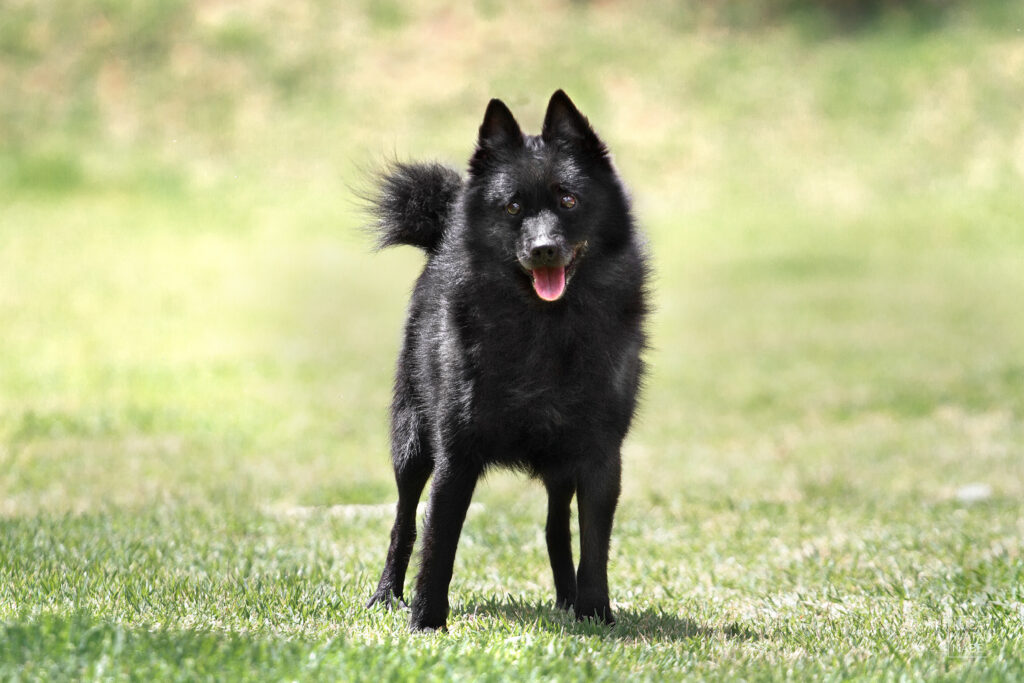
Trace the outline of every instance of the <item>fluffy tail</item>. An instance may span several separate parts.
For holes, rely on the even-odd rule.
[[[419,247],[430,253],[434,253],[440,245],[452,207],[462,186],[462,180],[458,172],[451,168],[437,163],[395,163],[379,174],[377,194],[371,198],[370,210],[376,221],[373,230],[376,235],[378,248],[402,244]]]

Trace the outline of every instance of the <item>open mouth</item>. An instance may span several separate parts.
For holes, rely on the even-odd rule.
[[[542,266],[530,270],[534,290],[539,297],[546,301],[556,301],[562,297],[575,270],[578,258],[586,243],[579,243],[574,249],[568,264],[561,266]]]

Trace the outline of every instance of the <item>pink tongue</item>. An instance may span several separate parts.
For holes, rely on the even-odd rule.
[[[539,267],[532,270],[534,288],[539,297],[547,301],[553,301],[559,299],[562,295],[565,289],[565,267]]]

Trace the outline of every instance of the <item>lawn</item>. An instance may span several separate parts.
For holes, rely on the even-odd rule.
[[[1011,2],[955,3],[931,20],[897,9],[847,27],[812,12],[757,15],[740,3],[612,3],[435,9],[429,3],[268,3],[4,2],[0,44],[0,554],[0,679],[492,679],[1024,678],[1024,13]],[[624,454],[624,484],[609,569],[616,628],[580,624],[555,608],[543,534],[543,487],[517,475],[496,472],[477,490],[457,556],[448,634],[408,634],[406,614],[363,609],[382,568],[395,494],[387,451],[387,408],[404,307],[422,256],[411,249],[372,253],[357,198],[368,169],[388,158],[435,158],[464,165],[488,97],[501,96],[534,133],[551,91],[564,87],[610,143],[650,240],[656,272],[649,382]]]

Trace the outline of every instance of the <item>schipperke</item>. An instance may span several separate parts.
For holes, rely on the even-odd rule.
[[[466,177],[440,164],[395,164],[381,174],[378,194],[372,203],[379,246],[406,244],[422,248],[429,257],[414,287],[398,363],[391,414],[391,451],[399,496],[386,562],[378,587],[367,605],[402,603],[405,575],[416,535],[416,506],[426,482],[433,475],[411,615],[412,630],[445,629],[449,608],[447,595],[459,536],[478,478],[492,466],[511,467],[541,479],[548,492],[546,538],[559,608],[573,608],[577,619],[592,617],[613,625],[607,581],[609,543],[621,482],[620,448],[634,414],[643,368],[648,267],[644,244],[631,215],[629,198],[605,145],[567,95],[560,89],[550,98],[540,136],[524,135],[505,103],[493,98],[487,107]],[[581,544],[579,569],[574,569],[570,532],[570,501],[577,495]]]

